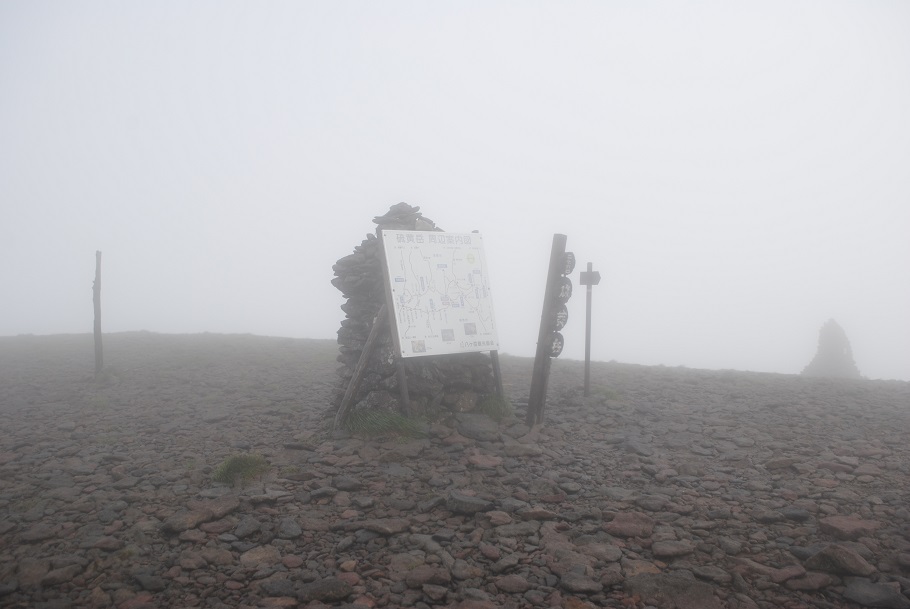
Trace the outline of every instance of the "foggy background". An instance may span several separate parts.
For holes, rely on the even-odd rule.
[[[832,316],[847,331],[859,370],[868,378],[910,378],[910,2],[534,2],[57,2],[5,0],[0,12],[0,335],[91,332],[95,250],[103,250],[103,331],[215,332],[333,339],[344,314],[330,267],[375,229],[371,219],[401,200],[416,206],[446,231],[484,233],[502,353],[534,355],[552,234],[565,233],[578,259],[563,358],[583,358],[585,298],[577,276],[589,260],[604,278],[594,290],[593,359],[645,364],[799,373],[815,354],[819,327]]]

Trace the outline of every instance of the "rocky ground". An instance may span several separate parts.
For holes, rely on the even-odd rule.
[[[643,609],[910,607],[910,419],[910,382],[828,381],[795,376],[595,363],[591,398],[581,396],[582,363],[555,361],[545,426],[529,430],[521,421],[532,362],[503,356],[504,384],[520,418],[495,422],[483,415],[463,414],[430,426],[428,438],[333,439],[326,431],[326,413],[334,388],[334,342],[240,336],[131,333],[105,336],[106,373],[94,379],[91,335],[0,338],[0,606],[45,608],[90,607],[457,607],[461,608],[608,607]],[[227,457],[248,452],[264,455],[270,471],[242,486],[213,483],[212,473]]]

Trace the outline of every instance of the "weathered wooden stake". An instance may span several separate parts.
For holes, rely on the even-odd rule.
[[[348,414],[363,378],[366,366],[373,351],[375,343],[383,326],[388,322],[387,307],[384,303],[374,319],[372,327],[357,363],[354,369],[353,374],[334,420],[333,429],[338,430],[346,421]]]
[[[550,351],[551,347],[551,338],[555,325],[555,315],[553,294],[555,290],[557,281],[565,264],[567,235],[554,234],[552,246],[537,346],[536,356],[534,362],[526,422],[528,426],[542,423],[551,363]]]
[[[96,262],[95,279],[93,285],[94,327],[95,375],[99,374],[103,367],[103,354],[101,324],[101,303],[100,299],[101,287],[101,251],[96,251]]]
[[[492,368],[494,376],[495,389],[499,398],[503,399],[505,398],[502,379],[501,367],[498,350],[494,350],[490,352]]]
[[[386,306],[395,352],[396,370],[399,392],[399,398],[402,409],[406,415],[410,416],[414,414],[410,401],[407,383],[407,373],[403,360],[399,336],[396,330],[396,323],[394,319],[394,300],[390,283],[388,279],[389,275],[388,261],[386,256],[384,244],[384,231],[379,230],[379,250],[383,281],[385,289]]]

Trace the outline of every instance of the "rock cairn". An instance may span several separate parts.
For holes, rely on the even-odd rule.
[[[368,234],[361,244],[355,247],[353,253],[342,258],[333,266],[335,277],[331,282],[348,300],[340,307],[346,315],[338,332],[339,354],[337,358],[341,365],[337,370],[340,380],[334,406],[339,407],[377,316],[386,299],[382,273],[379,235],[383,229],[404,230],[441,231],[434,222],[423,216],[418,206],[400,203],[391,207],[387,213],[372,220],[377,226],[375,234]],[[404,364],[412,413],[433,416],[450,412],[472,411],[484,397],[493,393],[494,385],[490,356],[485,353],[467,353],[454,355],[407,358]],[[378,409],[402,411],[394,343],[390,326],[385,324],[373,348],[359,389],[354,398],[352,412],[361,409]]]
[[[853,358],[851,346],[845,332],[834,319],[830,319],[820,328],[817,354],[810,363],[801,373],[806,376],[844,378],[850,378],[857,379],[862,378]]]

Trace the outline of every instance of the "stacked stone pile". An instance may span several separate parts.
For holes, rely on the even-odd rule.
[[[353,253],[342,258],[333,266],[335,277],[331,282],[348,299],[341,307],[346,315],[338,332],[339,354],[337,358],[341,365],[337,371],[341,380],[335,400],[335,408],[339,406],[378,314],[386,299],[381,265],[380,236],[382,229],[403,230],[439,231],[434,222],[423,216],[418,206],[400,203],[391,207],[387,213],[372,220],[377,225],[376,234],[369,234]],[[413,412],[432,415],[448,411],[471,411],[482,397],[493,392],[494,384],[489,354],[468,353],[455,355],[421,357],[405,360],[409,399]],[[354,410],[362,408],[401,410],[392,327],[385,323],[373,349],[359,390],[354,399]]]
[[[820,328],[817,354],[801,374],[806,376],[860,379],[861,375],[853,358],[851,345],[844,330],[834,319],[830,319]]]

